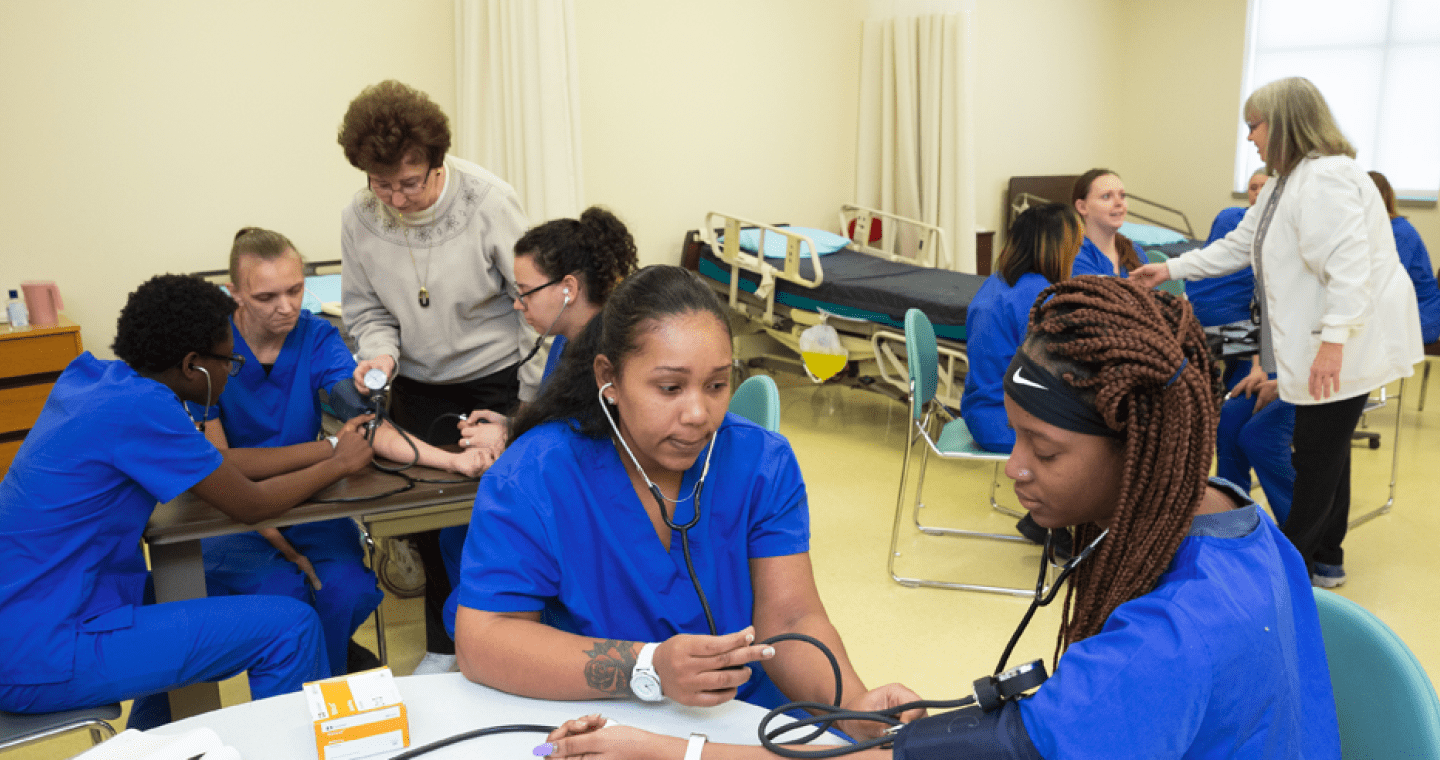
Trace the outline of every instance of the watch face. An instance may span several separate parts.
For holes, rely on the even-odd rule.
[[[659,701],[662,697],[660,685],[657,678],[649,674],[640,674],[632,679],[632,688],[637,697],[645,701]]]

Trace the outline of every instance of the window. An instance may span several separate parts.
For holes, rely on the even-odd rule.
[[[1288,76],[1305,76],[1323,93],[1342,131],[1357,150],[1357,160],[1365,169],[1384,172],[1400,197],[1434,199],[1440,191],[1440,69],[1440,3],[1435,0],[1250,0],[1242,99],[1263,84]],[[1235,190],[1243,193],[1250,174],[1263,166],[1253,146],[1247,142],[1244,124],[1237,124],[1239,135],[1235,169]]]

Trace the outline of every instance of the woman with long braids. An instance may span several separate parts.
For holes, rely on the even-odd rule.
[[[955,757],[1016,758],[1339,758],[1338,726],[1323,643],[1305,563],[1269,517],[1242,491],[1209,475],[1220,390],[1200,326],[1186,301],[1112,277],[1082,276],[1048,287],[1037,298],[1028,335],[1006,374],[1006,407],[1017,438],[1006,470],[1024,507],[1045,528],[1075,530],[1075,547],[1097,546],[1074,570],[1065,597],[1055,674],[1032,695],[970,720],[943,713],[899,729],[891,748],[869,750],[862,757],[919,760]],[[684,742],[584,718],[567,723],[551,736],[552,758],[680,758]],[[717,747],[706,759],[771,757],[763,748]]]

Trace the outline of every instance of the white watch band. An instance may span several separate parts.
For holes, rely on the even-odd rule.
[[[685,755],[684,760],[701,760],[703,748],[708,739],[707,735],[699,733],[692,733],[689,738]]]
[[[332,446],[332,451],[338,447],[338,436],[328,436],[326,439],[328,443]]]
[[[658,673],[653,666],[653,655],[659,645],[658,643],[647,643],[641,648],[631,675],[631,685],[633,693],[643,701],[657,702],[663,700],[663,686],[660,681]]]

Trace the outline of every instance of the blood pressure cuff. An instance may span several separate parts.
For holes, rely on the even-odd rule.
[[[1008,702],[1000,709],[987,713],[974,706],[917,720],[908,724],[896,733],[893,748],[893,760],[949,760],[960,757],[982,760],[1043,760],[1031,741],[1024,726],[1017,702]]]
[[[368,401],[356,388],[352,378],[348,376],[335,383],[328,393],[328,398],[323,401],[322,408],[341,421],[347,421],[370,411]]]

